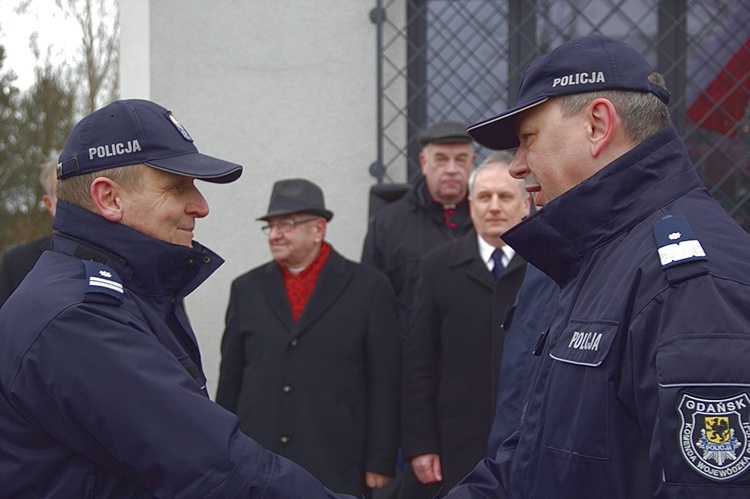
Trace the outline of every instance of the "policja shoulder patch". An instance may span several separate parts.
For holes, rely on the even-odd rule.
[[[84,301],[88,302],[107,303],[114,305],[120,305],[124,300],[124,290],[121,279],[117,273],[107,265],[97,262],[89,260],[82,260],[85,268],[87,285],[86,283]]]

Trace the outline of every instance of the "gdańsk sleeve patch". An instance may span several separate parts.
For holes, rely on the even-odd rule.
[[[729,481],[745,473],[750,467],[750,449],[748,445],[750,438],[750,399],[744,391],[732,396],[719,399],[700,398],[686,393],[682,395],[677,409],[681,418],[680,435],[680,449],[685,460],[695,471],[709,479],[719,482]]]

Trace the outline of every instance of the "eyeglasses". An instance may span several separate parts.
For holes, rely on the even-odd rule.
[[[270,224],[260,227],[264,234],[269,235],[275,227],[277,229],[282,233],[288,233],[294,229],[298,225],[311,222],[316,220],[318,218],[306,218],[308,219],[296,220],[288,220],[278,223],[272,225]]]

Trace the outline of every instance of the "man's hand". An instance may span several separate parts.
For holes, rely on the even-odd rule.
[[[365,479],[367,487],[372,488],[381,488],[386,485],[390,478],[389,476],[379,474],[374,472],[366,471],[365,474]]]
[[[434,453],[432,454],[426,454],[413,457],[410,462],[415,475],[421,483],[426,484],[443,481],[440,458],[439,454]]]

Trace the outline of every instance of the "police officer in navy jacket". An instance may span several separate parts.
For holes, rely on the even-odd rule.
[[[664,80],[631,45],[596,35],[573,39],[528,65],[514,109],[469,128],[469,133],[484,146],[496,149],[518,148],[510,173],[525,180],[540,210],[503,236],[509,245],[560,285],[559,305],[551,325],[536,347],[541,363],[519,430],[502,444],[494,459],[483,460],[447,497],[455,498],[540,497],[750,497],[750,262],[746,256],[750,239],[702,186],[676,128],[670,124]]]
[[[197,179],[223,184],[238,179],[243,167],[198,153],[189,134],[170,111],[150,101],[122,99],[87,116],[73,129],[57,165],[58,201],[52,251],[46,252],[0,312],[0,494],[4,497],[336,497],[301,467],[269,452],[239,431],[237,417],[208,399],[197,340],[179,303],[223,263],[220,257],[192,239],[196,220],[207,215],[209,206],[193,182]]]

